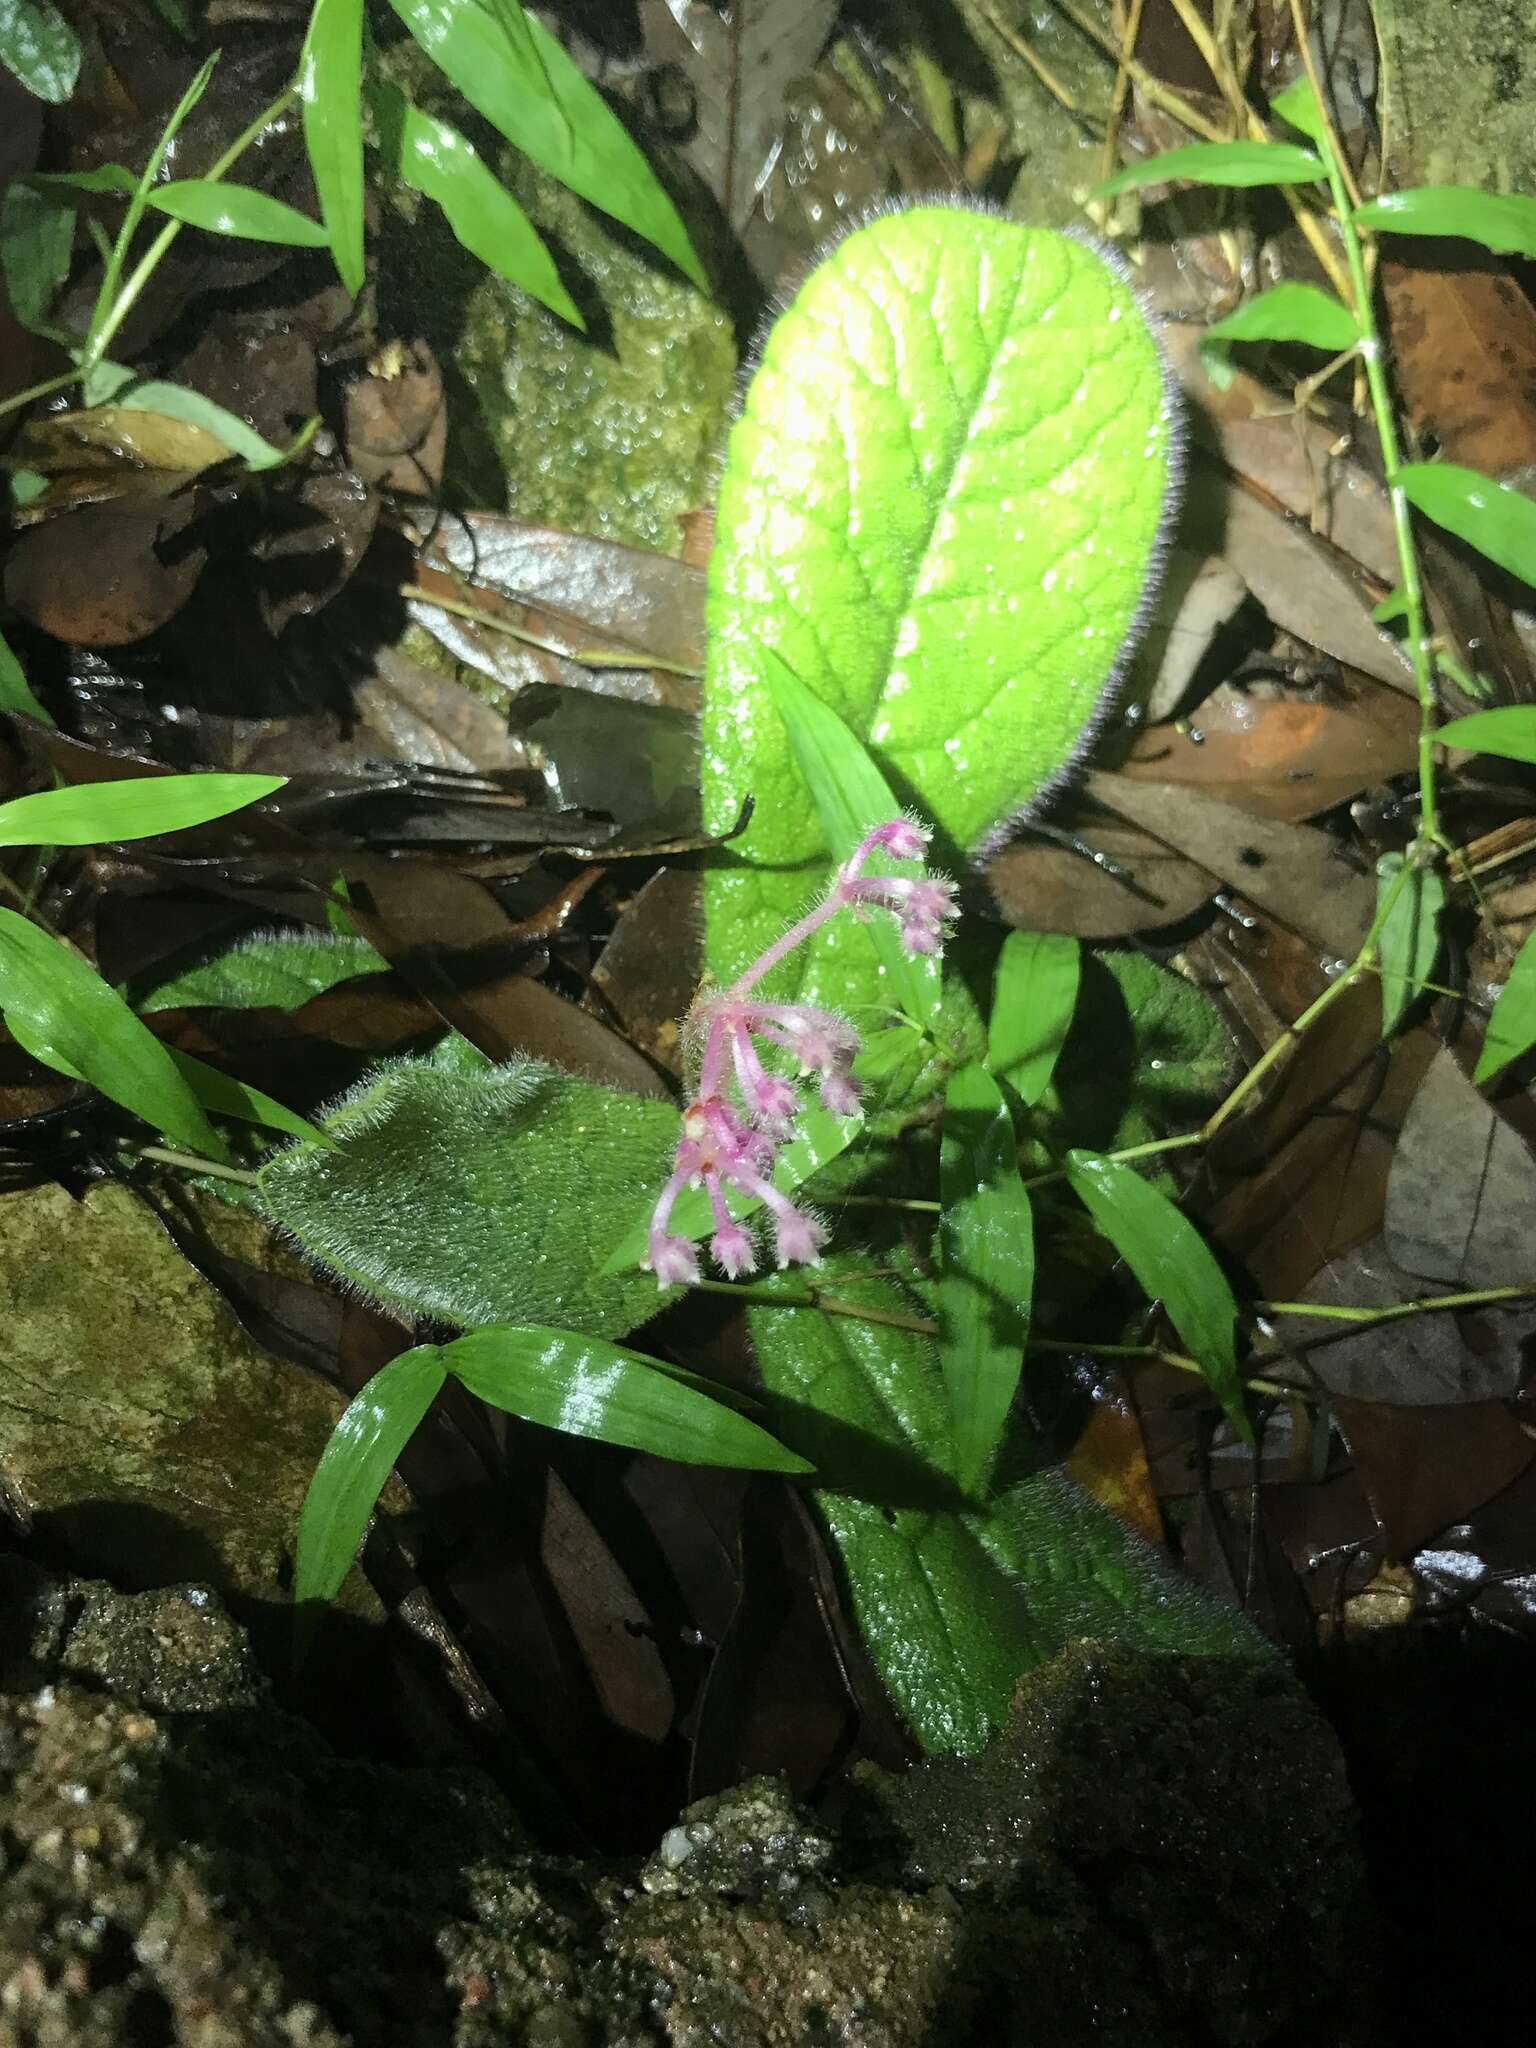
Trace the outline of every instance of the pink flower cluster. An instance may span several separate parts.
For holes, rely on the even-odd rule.
[[[814,1218],[796,1207],[770,1182],[773,1166],[804,1105],[800,1088],[764,1066],[756,1040],[778,1047],[798,1061],[801,1077],[816,1076],[823,1107],[842,1116],[857,1111],[860,1091],[851,1071],[860,1040],[847,1020],[833,1011],[803,1005],[757,1001],[751,994],[770,972],[833,917],[846,910],[859,917],[881,909],[896,918],[904,947],[913,954],[937,954],[955,910],[955,884],[937,876],[906,878],[864,874],[865,864],[878,852],[903,861],[924,859],[931,834],[905,816],[874,827],[841,867],[826,895],[723,991],[700,999],[687,1027],[699,1055],[697,1092],[686,1110],[671,1174],[661,1192],[650,1224],[647,1264],[661,1288],[700,1280],[696,1245],[668,1231],[673,1208],[684,1187],[705,1187],[716,1225],[710,1248],[715,1262],[733,1280],[756,1270],[753,1237],[726,1206],[725,1189],[729,1186],[761,1201],[771,1216],[778,1264],[817,1263],[825,1232]]]

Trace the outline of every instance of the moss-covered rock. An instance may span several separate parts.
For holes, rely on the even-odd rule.
[[[1536,52],[1532,46],[1530,10],[1525,0],[1380,0],[1373,13],[1383,55],[1383,127],[1391,139],[1393,183],[1466,183],[1505,193],[1536,191]]]

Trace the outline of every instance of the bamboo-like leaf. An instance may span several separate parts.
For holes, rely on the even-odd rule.
[[[1405,866],[1405,855],[1391,852],[1377,860],[1378,903],[1384,901],[1389,891],[1396,891],[1378,939],[1382,988],[1382,1038],[1391,1037],[1433,973],[1440,948],[1440,921],[1446,899],[1443,878],[1432,869],[1413,864],[1400,886]]]
[[[563,1330],[531,1325],[491,1325],[459,1338],[442,1349],[442,1361],[471,1392],[500,1409],[543,1426],[685,1463],[795,1474],[809,1473],[811,1466],[710,1391],[702,1380],[618,1345]]]
[[[869,828],[899,815],[901,808],[868,751],[835,710],[823,702],[774,652],[765,649],[765,673],[769,691],[786,727],[794,756],[836,862],[846,860]],[[941,996],[941,961],[937,955],[915,956],[903,949],[898,930],[888,919],[877,916],[864,928],[879,958],[881,974],[913,1022],[927,1026],[936,1018]],[[916,875],[921,864],[876,856],[864,870],[872,874]]]
[[[836,0],[734,0],[724,11],[707,0],[642,0],[640,17],[648,57],[657,64],[677,67],[693,87],[696,109],[695,131],[683,151],[739,232],[748,223],[757,199],[760,181],[784,130],[786,88],[815,68],[837,15]]]
[[[225,1160],[229,1153],[170,1054],[95,969],[71,949],[13,910],[0,909],[0,1006],[14,1037],[35,1057],[71,1077],[81,1079],[179,1143],[203,1155]]]
[[[76,846],[132,840],[187,829],[222,817],[270,795],[287,784],[286,776],[209,773],[152,777],[74,785],[18,798],[0,805],[0,846]]]
[[[363,0],[316,0],[301,52],[299,78],[306,146],[336,267],[346,289],[355,296],[364,282],[364,181],[361,88]]]
[[[677,211],[629,134],[557,40],[523,9],[524,35],[508,34],[512,8],[493,10],[469,0],[389,0],[415,39],[469,102],[501,134],[569,188],[655,245],[703,290],[706,279]]]
[[[949,1395],[953,1431],[955,1480],[966,1494],[979,1495],[995,1458],[1019,1381],[1029,1331],[1034,1282],[1034,1234],[1030,1202],[1019,1172],[1018,1145],[1010,1112],[997,1082],[983,1066],[974,1063],[953,1073],[946,1088],[941,1153],[941,1266],[938,1293],[940,1363]]]
[[[1437,462],[1407,465],[1398,470],[1393,480],[1414,506],[1500,566],[1527,583],[1536,584],[1536,502],[1515,488],[1473,469],[1456,464]]]
[[[172,219],[226,236],[295,247],[326,247],[330,239],[326,228],[286,203],[255,188],[221,180],[176,180],[152,189],[149,204]]]
[[[310,1121],[257,1088],[186,1052],[167,1046],[170,1057],[200,1103],[210,1111],[256,1125],[324,1147],[334,1148],[337,1141]]]
[[[200,427],[217,438],[230,453],[240,458],[254,472],[282,467],[307,444],[316,421],[302,431],[287,449],[274,447],[238,416],[191,388],[162,380],[130,379],[115,386],[98,388],[94,395],[99,402],[110,396],[111,404],[124,410],[156,413]]]
[[[1126,191],[1164,182],[1185,182],[1224,187],[1251,188],[1317,182],[1326,178],[1326,166],[1317,154],[1298,145],[1252,141],[1188,144],[1129,165],[1096,189],[1093,198],[1111,197]]]
[[[987,1063],[992,1073],[1007,1084],[1027,1107],[1038,1102],[1049,1086],[1073,1020],[1080,983],[1082,958],[1080,942],[1068,935],[1014,931],[1003,944],[995,973],[992,1009],[988,1025]]]
[[[1449,722],[1438,729],[1435,738],[1441,744],[1536,766],[1536,706],[1520,705],[1479,711]]]
[[[385,145],[402,180],[440,206],[457,240],[483,263],[584,332],[586,323],[564,285],[550,253],[523,209],[457,129],[411,105],[396,89],[386,87],[375,98]]]
[[[1523,942],[1492,1011],[1473,1079],[1480,1086],[1496,1077],[1508,1064],[1526,1054],[1536,1043],[1536,932]]]
[[[1309,78],[1304,69],[1293,81],[1270,101],[1270,111],[1315,142],[1325,145],[1326,131],[1317,99]]]
[[[1099,1230],[1118,1251],[1149,1298],[1160,1302],[1241,1436],[1251,1444],[1253,1435],[1244,1408],[1235,1348],[1236,1302],[1224,1273],[1201,1235],[1168,1197],[1125,1162],[1075,1148],[1064,1160],[1071,1184]]]
[[[1536,257],[1536,197],[1488,193],[1475,187],[1431,186],[1383,194],[1357,209],[1353,216],[1356,225],[1377,231],[1436,237],[1456,237],[1470,240],[1495,253]]]
[[[309,1486],[299,1520],[295,1560],[294,1599],[299,1608],[326,1603],[335,1597],[357,1552],[381,1492],[402,1450],[421,1422],[447,1376],[441,1348],[428,1345],[402,1353],[373,1376],[346,1408],[330,1437]]]
[[[1263,341],[1299,342],[1333,354],[1352,348],[1360,339],[1360,329],[1352,313],[1332,294],[1305,282],[1282,282],[1262,292],[1207,329],[1200,344],[1202,358],[1215,383],[1222,387],[1231,378],[1227,360],[1232,343]]]

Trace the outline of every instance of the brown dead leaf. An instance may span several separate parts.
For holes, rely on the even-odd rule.
[[[1184,784],[1147,781],[1099,772],[1088,775],[1086,788],[1095,801],[1150,833],[1227,886],[1240,891],[1291,928],[1342,959],[1353,957],[1370,925],[1375,903],[1375,881],[1351,867],[1330,835],[1306,825],[1259,815]]]
[[[1166,724],[1142,728],[1119,772],[1134,779],[1186,784],[1266,817],[1294,821],[1311,818],[1415,766],[1417,745],[1417,707],[1397,692],[1348,679],[1324,701],[1223,684],[1204,698],[1179,730]]]
[[[1090,1415],[1068,1454],[1065,1468],[1069,1476],[1091,1496],[1158,1549],[1166,1548],[1167,1536],[1152,1476],[1140,1420],[1121,1375],[1096,1374]]]
[[[360,476],[381,487],[420,497],[434,496],[441,481],[447,440],[448,419],[441,372],[428,343],[420,340],[379,352],[366,375],[351,385],[346,393],[344,434],[349,464]]]
[[[29,423],[13,451],[13,459],[44,474],[88,468],[157,470],[183,475],[229,460],[230,450],[208,429],[158,412],[108,404],[84,410],[47,415]]]
[[[1084,850],[1027,834],[1003,847],[987,861],[985,875],[1000,917],[1023,930],[1065,933],[1086,939],[1104,939],[1161,929],[1194,914],[1221,886],[1213,876],[1143,829],[1078,802],[1053,813],[1053,830],[1073,833]]]
[[[175,617],[190,597],[206,564],[206,550],[181,538],[198,510],[195,497],[168,480],[162,489],[88,505],[29,530],[15,543],[6,562],[4,584],[6,599],[24,619],[63,642],[91,647],[120,646],[140,641]]]
[[[1536,1447],[1501,1400],[1413,1407],[1339,1399],[1336,1404],[1338,1420],[1381,1530],[1388,1558],[1403,1561],[1441,1531],[1460,1523],[1516,1479],[1536,1457]]]
[[[673,1075],[682,1075],[681,1022],[691,1004],[703,973],[702,884],[696,870],[666,867],[650,878],[620,914],[592,976],[595,994],[586,998],[587,1007],[601,1007],[648,1056]]]
[[[1389,1181],[1385,1217],[1386,1244],[1393,1258],[1413,1273],[1448,1289],[1471,1290],[1536,1283],[1536,1157],[1472,1084],[1449,1050],[1442,1050],[1426,1072],[1403,1125]]]
[[[1425,453],[1437,448],[1444,458],[1501,476],[1536,462],[1536,307],[1493,257],[1443,240],[1421,243],[1392,236],[1383,255],[1381,274],[1398,392]]]

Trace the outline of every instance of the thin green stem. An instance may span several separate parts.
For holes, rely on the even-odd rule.
[[[1508,1286],[1428,1297],[1382,1306],[1327,1305],[1304,1302],[1265,1301],[1252,1304],[1254,1311],[1265,1316],[1296,1315],[1362,1324],[1390,1321],[1423,1314],[1509,1304],[1536,1298],[1536,1284]]]
[[[258,1176],[253,1172],[237,1168],[190,1153],[169,1148],[152,1145],[142,1145],[134,1148],[138,1156],[171,1165],[203,1175],[221,1178],[253,1186],[258,1184]]]
[[[42,381],[0,401],[0,416],[22,408],[37,400],[65,388],[76,380],[80,372],[72,366],[69,370]]]
[[[802,1292],[792,1293],[764,1284],[722,1282],[704,1279],[692,1283],[695,1290],[724,1295],[743,1301],[773,1307],[806,1308],[935,1337],[939,1334],[939,1325],[933,1319],[862,1306],[825,1293],[813,1286]]]

